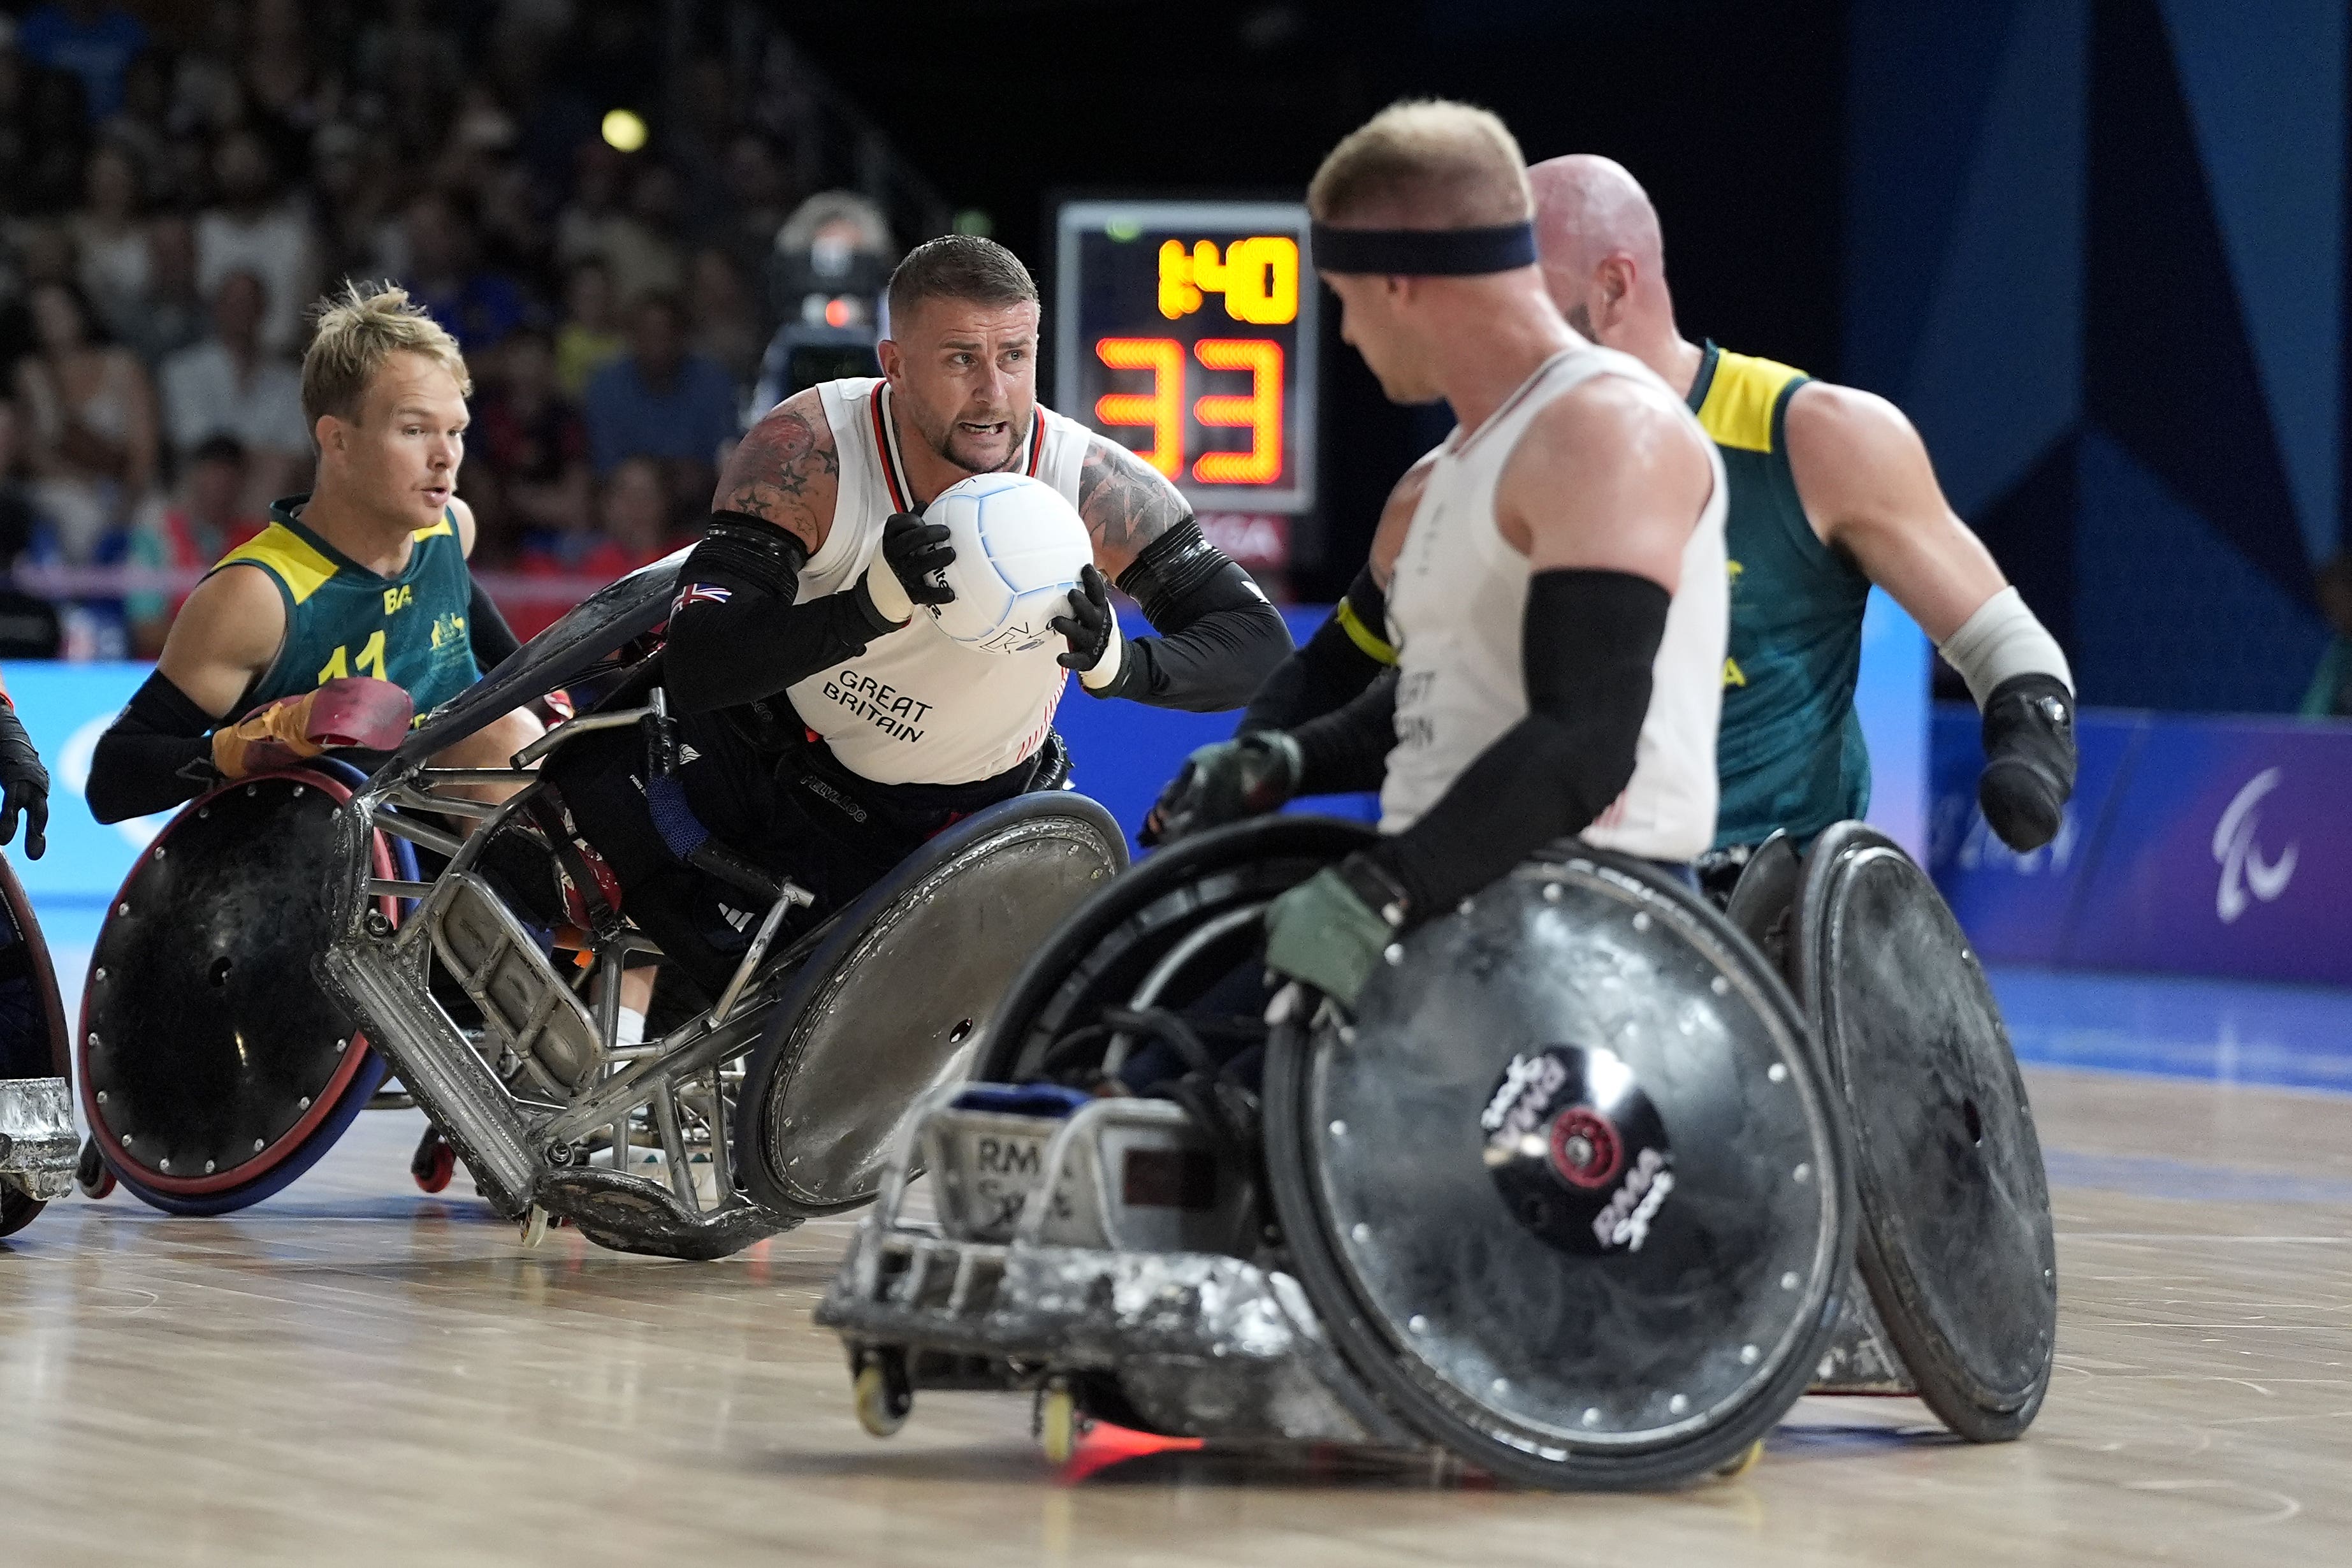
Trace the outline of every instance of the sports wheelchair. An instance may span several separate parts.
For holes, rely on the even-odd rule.
[[[1516,1482],[1565,1489],[1654,1487],[1743,1468],[1805,1392],[1917,1393],[1956,1432],[1979,1441],[2017,1436],[2037,1412],[2051,1373],[2056,1288],[2046,1184],[2022,1085],[1981,971],[1933,887],[1901,850],[1859,824],[1841,825],[1801,858],[1783,843],[1727,916],[1652,865],[1565,841],[1392,946],[1351,1016],[1302,988],[1261,985],[1261,913],[1270,899],[1366,841],[1361,825],[1285,816],[1218,828],[1162,852],[1083,905],[1014,981],[992,1026],[974,1085],[940,1087],[903,1132],[882,1193],[817,1313],[845,1342],[860,1420],[878,1436],[896,1429],[927,1386],[1029,1391],[1049,1457],[1061,1460],[1092,1420],[1212,1442],[1436,1450]],[[1150,1051],[1163,1081],[1141,1096],[1101,1092]],[[915,1172],[927,1171],[933,1218],[905,1202]]]
[[[961,1076],[1010,973],[1084,895],[1125,867],[1123,836],[1100,806],[1064,787],[1018,795],[954,824],[852,902],[787,932],[810,894],[735,859],[721,868],[759,881],[761,915],[729,981],[643,1043],[624,1043],[618,1026],[624,967],[661,959],[658,945],[614,909],[583,927],[536,923],[483,859],[494,843],[552,856],[530,813],[541,760],[582,736],[659,722],[665,703],[650,674],[683,552],[609,584],[420,725],[373,775],[324,789],[294,775],[240,782],[183,815],[182,824],[236,814],[235,829],[207,838],[308,849],[308,877],[246,875],[250,898],[193,925],[194,952],[173,983],[185,1001],[273,965],[278,995],[265,1052],[200,1097],[169,1097],[152,1059],[157,989],[100,941],[90,1006],[121,1015],[91,1030],[85,1099],[105,1166],[165,1206],[235,1207],[289,1180],[338,1135],[389,1068],[497,1212],[519,1222],[527,1244],[562,1221],[604,1247],[682,1258],[719,1258],[799,1222],[870,1200],[899,1127],[929,1089]],[[593,710],[547,732],[502,769],[439,769],[431,758],[507,713],[552,691],[634,674],[643,703]],[[189,893],[156,909],[186,926],[188,900],[232,874],[184,854]],[[155,1177],[215,1184],[204,1193],[170,1192]],[[143,1027],[107,991],[142,996]],[[514,791],[495,805],[465,792],[485,784]],[[171,864],[171,832],[152,860]]]

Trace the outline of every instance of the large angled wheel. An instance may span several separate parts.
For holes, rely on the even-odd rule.
[[[1652,1488],[1702,1477],[1739,1460],[1802,1393],[1835,1326],[1853,1243],[1854,1209],[1842,1131],[1793,999],[1753,947],[1714,910],[1646,864],[1573,847],[1531,862],[1402,942],[1362,994],[1352,1025],[1328,1013],[1276,1030],[1268,1063],[1265,1110],[1269,1184],[1297,1275],[1342,1357],[1413,1429],[1497,1477],[1553,1489]]]
[[[736,1166],[746,1192],[772,1212],[806,1219],[869,1202],[879,1186],[886,1161],[927,1089],[964,1076],[1016,968],[1090,892],[1112,880],[1125,866],[1124,835],[1101,805],[1068,791],[1024,795],[980,813],[938,837],[848,909],[799,971],[747,1068],[735,1129]]]
[[[1995,997],[1967,937],[1925,873],[1891,840],[1857,821],[1828,829],[1809,851],[1798,899],[1797,980],[1852,1129],[1862,1215],[1857,1266],[1921,1399],[1958,1434],[1979,1442],[2016,1438],[2038,1414],[2053,1368],[2056,1314],[2055,1250],[2045,1170],[2023,1082]]]
[[[152,1205],[174,1214],[214,1215],[243,1208],[280,1190],[321,1158],[381,1084],[387,1068],[312,980],[312,962],[330,938],[337,814],[361,776],[329,758],[301,767],[233,783],[184,807],[142,854],[114,900],[93,951],[80,1026],[80,1103],[100,1158],[125,1188]],[[414,879],[417,872],[406,844],[376,836],[373,874]]]
[[[1198,835],[1156,854],[1089,898],[1023,964],[1000,1005],[976,1076],[986,1081],[1016,1082],[1045,1077],[1083,1081],[1099,1066],[1109,1037],[1097,1027],[1105,1010],[1142,1005],[1182,1009],[1263,949],[1257,915],[1266,902],[1375,837],[1367,824],[1297,814],[1260,817]]]
[[[0,1079],[71,1079],[70,1049],[67,1021],[50,957],[29,900],[5,856],[0,856]],[[11,1186],[0,1186],[0,1237],[19,1231],[40,1213],[47,1205]]]

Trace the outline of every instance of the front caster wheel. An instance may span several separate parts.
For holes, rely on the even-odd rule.
[[[115,1190],[117,1182],[113,1172],[104,1162],[94,1138],[86,1138],[78,1161],[75,1178],[77,1187],[86,1198],[101,1201]]]
[[[853,1382],[854,1403],[858,1421],[865,1431],[878,1439],[894,1436],[903,1426],[911,1409],[913,1394],[902,1353],[887,1350],[867,1352],[861,1357]]]
[[[1067,1465],[1075,1456],[1078,1439],[1089,1423],[1078,1412],[1073,1392],[1066,1382],[1055,1380],[1040,1392],[1036,1415],[1036,1435],[1047,1462],[1056,1467]]]
[[[1765,1444],[1763,1439],[1758,1438],[1731,1460],[1717,1468],[1714,1473],[1717,1479],[1733,1479],[1746,1475],[1759,1465],[1763,1456]]]

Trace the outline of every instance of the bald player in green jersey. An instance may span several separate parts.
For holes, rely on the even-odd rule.
[[[1897,408],[1875,395],[1816,380],[1785,365],[1689,342],[1676,326],[1655,210],[1628,172],[1606,158],[1575,154],[1530,168],[1546,289],[1578,332],[1640,360],[1683,395],[1723,454],[1729,488],[1730,629],[1717,755],[1721,792],[1715,848],[1726,872],[1776,830],[1806,843],[1834,821],[1864,815],[1870,798],[1869,761],[1853,705],[1865,598],[1876,583],[1911,614],[1967,681],[1982,711],[1986,765],[1978,792],[1988,823],[2014,849],[2036,848],[2055,836],[2075,773],[2071,677],[2063,653],[1943,496],[1919,435]],[[1198,751],[1156,806],[1148,832],[1162,837],[1280,805],[1298,773],[1296,750],[1265,731],[1287,728],[1349,700],[1396,657],[1386,642],[1384,593],[1418,504],[1430,458],[1399,481],[1381,518],[1370,563],[1328,625],[1280,669],[1251,706],[1239,739]]]

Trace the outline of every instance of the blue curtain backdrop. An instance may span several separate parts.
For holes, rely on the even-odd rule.
[[[2327,636],[2312,600],[2312,570],[2344,542],[2347,13],[2337,0],[1856,0],[1851,28],[1843,337],[1846,375],[1900,402],[1924,431],[1949,494],[2067,647],[2086,702],[2202,710],[2291,711],[2306,686]]]

